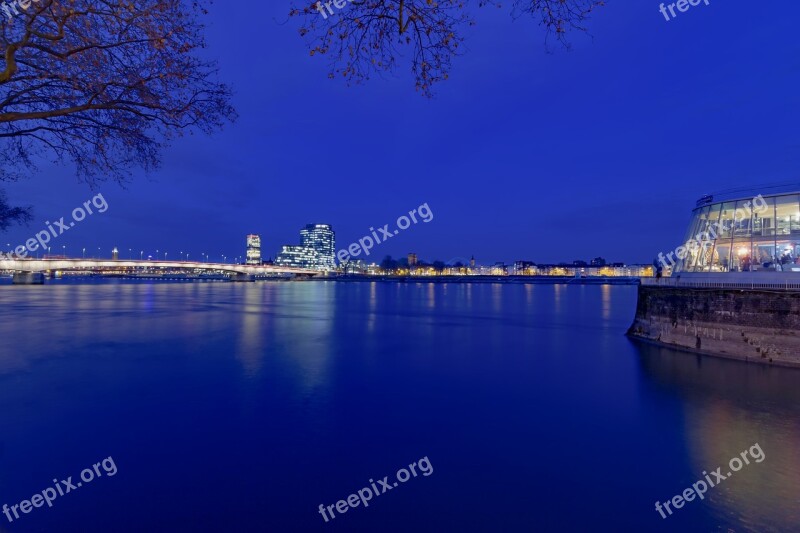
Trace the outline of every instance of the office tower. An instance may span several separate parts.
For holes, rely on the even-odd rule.
[[[336,268],[335,257],[335,234],[331,226],[327,224],[308,224],[300,231],[301,241],[301,245],[309,249],[313,252],[313,258],[309,267],[317,270],[333,270]]]
[[[308,224],[300,231],[301,245],[287,245],[283,246],[275,261],[276,265],[311,269],[323,271],[327,271],[336,269],[335,256],[335,233],[329,224]]]
[[[251,234],[247,236],[246,264],[258,265],[261,264],[261,243],[260,236],[256,234]]]
[[[408,265],[409,267],[416,266],[418,262],[417,254],[415,253],[409,253],[408,256]]]

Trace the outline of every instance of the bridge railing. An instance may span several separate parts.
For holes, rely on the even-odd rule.
[[[187,261],[161,260],[142,260],[122,259],[118,260],[104,259],[60,258],[37,259],[31,258],[19,259],[0,259],[0,270],[32,272],[38,272],[52,270],[75,270],[144,268],[171,269],[212,270],[233,273],[244,273],[257,275],[279,273],[289,273],[317,276],[320,272],[308,269],[267,265],[246,265],[227,263],[214,263]]]

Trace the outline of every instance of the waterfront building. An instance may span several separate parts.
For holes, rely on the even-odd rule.
[[[307,224],[300,232],[301,240],[301,244],[313,252],[314,258],[309,268],[326,271],[336,269],[335,254],[335,233],[330,225],[326,224]]]
[[[350,260],[340,265],[342,272],[346,274],[359,274],[363,275],[368,273],[368,265],[365,260],[359,259],[350,259]]]
[[[664,265],[674,266],[675,273],[688,272],[731,272],[776,271],[800,273],[800,185],[787,187],[785,192],[754,194],[721,194],[705,196],[698,201],[692,215],[683,245],[670,254],[662,253],[659,257]]]
[[[536,275],[537,271],[536,266],[532,261],[526,261],[519,260],[514,263],[513,271],[514,275]]]
[[[761,190],[704,196],[696,203],[684,243],[671,252],[658,254],[661,265],[675,266],[673,275],[642,279],[639,289],[636,316],[627,335],[673,348],[758,363],[800,367],[800,340],[795,333],[800,327],[800,194],[800,183],[787,187],[765,187]]]
[[[502,276],[507,275],[507,268],[504,262],[496,262],[494,266],[492,267],[491,271],[492,275]]]
[[[275,260],[275,265],[298,268],[311,268],[315,258],[313,251],[306,247],[301,245],[284,245]]]
[[[416,266],[418,262],[418,258],[416,253],[409,253],[407,258],[408,262],[408,266],[411,267]]]
[[[275,261],[276,265],[311,269],[323,271],[331,271],[336,269],[335,254],[335,233],[329,224],[307,224],[300,232],[301,245],[289,245],[283,246]]]
[[[247,247],[246,250],[246,264],[257,265],[261,264],[261,242],[260,235],[256,234],[248,234],[246,240]]]

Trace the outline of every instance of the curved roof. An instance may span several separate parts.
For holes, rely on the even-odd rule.
[[[751,199],[759,195],[765,196],[776,196],[786,194],[800,194],[800,181],[758,186],[750,186],[727,189],[705,195],[698,199],[696,204],[696,208],[715,203],[726,201],[732,201],[742,199]]]

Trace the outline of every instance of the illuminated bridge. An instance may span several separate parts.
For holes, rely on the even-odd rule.
[[[51,258],[47,259],[29,259],[0,259],[0,270],[18,273],[43,273],[49,271],[71,272],[73,271],[103,273],[123,271],[133,273],[157,270],[161,271],[172,270],[181,270],[189,272],[218,272],[229,274],[233,280],[247,280],[252,279],[256,276],[268,276],[291,275],[306,277],[321,275],[319,271],[309,269],[267,265],[251,265],[185,261],[86,259]]]

